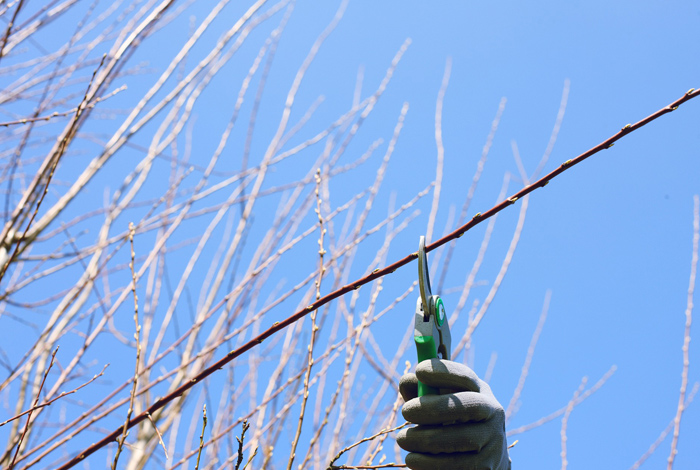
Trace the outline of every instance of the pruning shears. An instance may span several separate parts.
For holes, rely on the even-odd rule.
[[[439,296],[432,294],[425,245],[425,237],[421,236],[419,241],[418,260],[418,267],[420,296],[417,300],[415,315],[414,337],[419,363],[432,358],[451,359],[451,336],[443,302]],[[439,390],[424,384],[418,381],[418,396],[439,394]]]

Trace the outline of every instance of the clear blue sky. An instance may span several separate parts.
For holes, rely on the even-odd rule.
[[[362,98],[377,87],[396,52],[408,37],[412,40],[388,88],[354,142],[344,163],[359,157],[370,143],[381,136],[385,142],[371,160],[330,189],[334,207],[365,187],[375,175],[404,101],[410,107],[368,227],[382,219],[393,196],[400,206],[435,179],[436,151],[434,132],[435,105],[447,58],[451,59],[451,75],[444,101],[442,128],[445,150],[444,174],[435,237],[442,233],[452,208],[459,213],[501,98],[508,100],[469,214],[485,211],[495,203],[505,172],[513,173],[508,192],[513,193],[522,186],[510,146],[516,141],[526,170],[532,174],[548,144],[565,86],[569,82],[568,105],[547,172],[700,85],[697,47],[700,42],[700,3],[696,1],[540,2],[440,2],[351,0],[343,19],[322,48],[302,84],[292,115],[294,123],[320,94],[326,98],[308,125],[315,133],[350,107],[359,67],[364,71]],[[526,425],[566,405],[585,375],[591,386],[614,365],[618,370],[598,392],[573,410],[568,426],[568,458],[571,468],[627,469],[651,446],[675,414],[681,379],[683,333],[692,244],[693,196],[700,193],[700,100],[693,100],[553,180],[547,187],[532,194],[522,236],[506,278],[474,338],[472,365],[483,376],[493,353],[498,354],[490,385],[505,407],[514,390],[547,290],[552,290],[550,307],[517,414],[508,427]],[[314,40],[332,18],[340,2],[326,0],[298,1],[282,36],[261,107],[253,153],[261,153],[275,129],[287,90]],[[280,13],[251,36],[252,40],[212,83],[197,105],[193,161],[205,165],[231,112],[240,83],[263,41],[281,18]],[[113,99],[112,108],[133,106],[184,42],[192,15],[197,25],[215,3],[205,0],[196,2],[145,43],[130,63],[148,63],[147,73],[124,79],[130,88]],[[453,338],[460,338],[466,327],[466,312],[474,299],[483,301],[501,265],[518,218],[519,204],[500,214],[485,261],[462,317],[452,326]],[[522,470],[560,467],[560,418],[521,436],[511,454],[515,469]],[[447,313],[460,296],[453,290],[464,282],[481,243],[485,224],[459,239],[445,284]],[[676,469],[696,468],[700,459],[700,403],[692,403],[683,417]],[[372,328],[384,354],[391,358],[413,313],[413,295]],[[393,242],[387,264],[417,250],[418,237],[426,232],[432,193],[415,205],[422,212]],[[190,68],[251,2],[231,2],[218,17],[204,47],[193,49]],[[385,278],[379,308],[387,306],[417,277],[414,263]],[[380,244],[370,241],[355,261],[351,279],[361,276]],[[689,389],[700,380],[700,343],[690,343]],[[227,171],[239,168],[244,126],[234,133],[239,142],[219,167]],[[670,448],[669,436],[642,468],[663,468]],[[301,254],[302,273],[285,267],[288,286],[297,283],[313,268]],[[287,180],[297,167],[288,163],[270,176],[266,188]],[[292,313],[295,302],[273,311],[263,327]],[[114,173],[100,174],[91,197],[102,200],[102,190]],[[114,384],[129,376],[132,364],[115,365]],[[110,362],[108,347],[94,350],[94,363]],[[178,241],[199,235],[196,224],[180,234]],[[188,260],[172,260],[173,277],[178,275]],[[72,215],[90,209],[92,200],[71,207]],[[148,145],[153,128],[137,136],[138,143]],[[318,153],[303,156],[302,176]],[[277,200],[261,204],[257,211],[274,210]],[[136,161],[134,150],[124,150],[118,157]],[[74,17],[81,18],[90,2],[82,2]],[[249,259],[256,245],[250,242],[242,259]],[[199,266],[196,276],[203,277],[208,266]],[[361,298],[369,300],[370,289],[365,287]],[[124,176],[110,183],[113,192]],[[405,358],[415,363],[413,348]],[[124,329],[132,324],[125,312]],[[260,297],[275,291],[271,284]]]

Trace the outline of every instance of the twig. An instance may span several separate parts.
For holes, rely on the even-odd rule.
[[[265,448],[264,453],[265,451],[262,467],[260,468],[264,469],[268,466],[273,454],[274,448],[275,447],[270,445]],[[257,446],[256,448],[256,453],[257,451]]]
[[[399,392],[394,402],[388,422],[388,426],[394,425],[395,420],[398,410],[399,405],[403,402],[403,398],[400,392]],[[379,441],[376,448],[370,455],[367,461],[366,460],[366,465],[371,465],[376,457],[383,448],[383,444],[389,434],[384,434],[380,436]],[[408,373],[410,369],[410,362],[406,360],[405,368],[403,374],[404,375]]]
[[[464,334],[453,353],[455,357],[465,348],[465,353],[469,352],[472,336],[474,332],[487,312],[492,302],[495,298],[504,279],[507,273],[522,234],[523,229],[529,204],[529,196],[526,196],[521,206],[517,223],[510,242],[508,250],[503,260],[499,271],[487,295],[473,319],[471,318]],[[488,244],[488,239],[485,237],[484,241]],[[475,268],[479,267],[475,262]],[[491,222],[488,227],[492,228]]]
[[[5,33],[2,38],[0,45],[0,58],[4,57],[4,50],[7,44],[7,42],[12,32],[13,27],[15,26],[15,22],[19,13],[23,6],[25,0],[19,0],[19,1],[11,19],[7,26]]]
[[[480,158],[477,164],[477,168],[473,176],[471,184],[461,210],[457,225],[462,225],[466,217],[478,184],[480,180],[484,167],[504,110],[506,103],[506,98],[501,98],[497,112],[491,124],[491,127],[482,151]],[[437,285],[437,292],[443,292],[442,288],[449,266],[456,243],[454,239],[449,245],[441,273]]]
[[[481,242],[480,247],[471,269],[464,282],[459,299],[455,308],[449,319],[451,323],[456,322],[460,314],[466,303],[472,288],[476,283],[476,278],[482,266],[485,255],[490,243],[497,217],[493,217],[487,225]],[[506,195],[511,176],[509,172],[504,175],[502,186],[496,201],[500,200]],[[473,302],[471,311],[469,313],[468,320],[470,325],[476,313],[479,301],[476,298]],[[459,347],[452,352],[455,358],[459,352]]]
[[[483,380],[488,383],[490,383],[490,380],[492,376],[498,358],[498,354],[494,351],[491,355],[490,359],[485,372]]]
[[[506,410],[506,423],[516,414],[516,407],[524,386],[529,370],[537,343],[546,319],[549,307],[551,296],[551,291],[548,290],[545,296],[544,304],[534,333],[533,333],[524,364],[521,370],[521,374],[516,388]]]
[[[309,392],[309,383],[311,371],[314,362],[313,355],[313,350],[318,328],[316,321],[316,311],[311,313],[311,321],[312,325],[310,339],[308,349],[308,363],[304,379],[304,385],[300,413],[296,433],[291,445],[291,449],[287,467],[287,470],[291,470],[294,460],[296,451],[302,428]],[[321,182],[321,170],[318,168],[315,176],[316,186],[315,193],[317,204],[315,211],[317,215],[318,219],[320,233],[318,243],[319,264],[318,277],[315,284],[316,290],[316,301],[321,297],[320,288],[325,270],[324,261],[324,255],[326,252],[324,248],[324,237],[326,230],[324,227],[324,220],[321,213],[321,209],[322,201],[319,193]]]
[[[105,365],[100,373],[95,375],[88,381],[84,383],[78,387],[70,391],[61,393],[61,394],[43,403],[36,405],[29,409],[13,417],[8,419],[0,424],[0,428],[1,427],[25,415],[34,411],[50,405],[54,402],[66,396],[74,393],[88,385],[98,378],[104,374],[104,370],[109,366],[109,364]]]
[[[687,307],[685,313],[686,320],[685,324],[684,339],[682,350],[683,352],[683,363],[680,392],[676,414],[674,421],[674,428],[670,454],[668,458],[667,470],[672,470],[677,450],[680,428],[681,419],[684,409],[686,392],[688,380],[689,355],[690,332],[692,321],[693,299],[695,286],[698,260],[698,246],[700,238],[700,197],[695,194],[694,199],[693,242],[690,277],[687,295]]]
[[[236,465],[234,470],[238,470],[243,460],[243,446],[246,432],[250,426],[246,418],[243,422],[241,434],[240,438],[236,437],[238,444],[238,453]],[[252,455],[251,458],[252,460]]]
[[[645,453],[634,463],[630,470],[636,470],[655,452],[658,447],[666,438],[670,434],[674,427],[675,421],[675,417],[671,420],[666,428],[661,433],[654,443],[652,443]],[[685,409],[691,404],[696,394],[700,388],[700,382],[696,382],[693,388],[685,401],[684,408]]]
[[[195,466],[195,470],[198,470],[200,462],[201,455],[204,444],[204,434],[206,427],[207,422],[206,407],[206,403],[203,407],[203,422],[202,429],[200,437],[200,443]]]
[[[329,464],[328,468],[332,469],[337,468],[342,468],[333,465],[344,453],[353,448],[365,442],[370,441],[384,434],[387,434],[401,429],[411,423],[406,422],[406,423],[396,427],[388,429],[382,429],[377,433],[371,436],[362,439],[353,444],[350,445],[339,451]],[[344,467],[347,468],[383,468],[381,467]]]
[[[23,440],[27,433],[30,425],[31,420],[31,416],[33,409],[31,409],[28,414],[24,429],[21,434],[17,443],[17,447],[15,453],[11,462],[8,468],[10,470],[14,467],[22,445]],[[37,405],[40,398],[41,391],[45,383],[47,377],[54,363],[55,359],[58,350],[58,346],[52,354],[50,363],[45,372],[37,393],[33,406],[35,408]]]
[[[561,469],[566,470],[568,465],[567,454],[567,433],[568,420],[573,409],[577,401],[587,382],[588,378],[584,376],[578,388],[575,392],[572,399],[568,403],[563,419],[560,433],[561,437],[561,444],[562,452],[561,450],[562,465]]]
[[[552,132],[546,149],[537,167],[533,173],[532,177],[536,178],[541,172],[548,161],[552,152],[558,136],[567,106],[568,98],[570,87],[570,79],[565,79],[560,105]]]
[[[77,113],[79,111],[79,107],[63,112],[55,112],[48,115],[20,119],[13,121],[1,122],[0,127],[8,127],[14,125],[26,124],[41,121],[48,121],[53,118],[66,116]],[[108,95],[94,99],[91,103],[84,107],[86,109],[92,109],[100,102],[105,100],[117,94],[118,93],[127,89],[126,85],[123,85]]]
[[[438,93],[435,112],[435,138],[437,150],[437,155],[435,185],[433,195],[433,199],[426,232],[426,240],[431,241],[435,222],[437,214],[442,184],[444,160],[444,147],[442,133],[442,113],[444,98],[449,83],[452,59],[448,57],[446,61],[442,83]]]
[[[316,186],[315,193],[317,204],[315,211],[317,215],[318,219],[320,233],[318,242],[319,248],[318,255],[319,253],[319,269],[318,278],[315,284],[316,288],[316,300],[321,299],[320,289],[322,280],[326,269],[324,265],[324,256],[327,252],[324,248],[324,236],[326,232],[324,225],[324,220],[321,211],[322,200],[321,199],[319,193],[321,182],[321,171],[319,167],[316,173],[315,178]]]
[[[138,319],[138,297],[136,291],[136,285],[137,279],[134,266],[135,261],[134,240],[135,227],[131,222],[129,225],[129,235],[131,258],[130,266],[132,277],[132,292],[134,300],[134,315],[135,331],[134,336],[136,343],[136,353],[135,370],[132,382],[132,387],[126,419],[122,428],[121,439],[118,439],[118,447],[112,465],[112,470],[116,470],[118,460],[123,448],[130,426],[130,421],[133,411],[136,394],[137,384],[138,380],[141,350],[140,333],[140,327]],[[147,412],[149,417],[151,412]]]
[[[167,449],[164,443],[161,432],[158,429],[158,428],[149,412],[147,416],[149,420],[153,426],[156,433],[159,439],[159,443],[160,443],[164,451],[166,459],[169,459]]]
[[[248,460],[241,470],[246,470],[246,469],[251,462],[255,457],[257,455],[258,447],[256,447]]]
[[[188,381],[166,395],[158,399],[148,408],[148,412],[152,413],[160,409],[215,372],[222,369],[227,364],[278,332],[326,304],[366,284],[390,273],[416,259],[419,255],[415,252],[385,267],[374,270],[368,275],[354,281],[322,297],[313,303],[280,322],[276,322],[269,328],[203,370]],[[565,162],[553,171],[504,200],[484,213],[478,213],[467,223],[446,236],[425,247],[427,253],[463,235],[477,225],[495,215],[518,200],[537,189],[545,186],[555,177],[602,150],[610,148],[616,141],[665,114],[672,112],[684,103],[700,95],[700,90],[691,89],[680,98],[634,124],[624,126],[621,130],[599,144],[576,157]],[[74,466],[96,451],[114,440],[121,430],[117,429],[99,441],[89,446],[61,466],[58,470],[65,470]],[[147,418],[145,412],[133,418],[129,426],[134,426]]]
[[[568,405],[534,422],[506,432],[508,437],[526,432],[549,422],[564,414],[568,407]],[[612,366],[603,376],[600,380],[589,389],[580,395],[576,400],[575,405],[578,405],[603,386],[616,370],[616,366]]]

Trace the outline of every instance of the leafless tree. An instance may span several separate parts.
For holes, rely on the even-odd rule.
[[[525,188],[509,196],[510,174],[505,176],[502,193],[491,211],[474,216],[470,206],[506,103],[499,103],[459,217],[452,218],[441,239],[435,234],[443,177],[442,108],[452,66],[448,60],[435,108],[436,171],[434,180],[407,200],[391,200],[387,213],[378,214],[377,201],[410,105],[405,104],[396,116],[393,131],[362,148],[358,142],[411,41],[400,46],[380,82],[367,92],[360,70],[348,109],[319,126],[316,114],[323,98],[301,105],[297,100],[306,75],[346,10],[346,0],[314,41],[288,85],[283,104],[261,124],[262,102],[278,46],[296,4],[292,0],[251,0],[220,37],[212,39],[212,29],[230,0],[220,0],[204,18],[199,18],[160,69],[136,63],[144,55],[160,55],[159,32],[186,13],[193,3],[170,0],[83,5],[75,0],[51,0],[43,4],[17,0],[0,2],[0,15],[7,25],[0,41],[1,113],[0,131],[4,222],[0,239],[0,319],[3,341],[0,358],[4,372],[0,389],[8,404],[0,435],[6,442],[0,461],[4,468],[69,468],[87,459],[125,468],[177,468],[196,463],[196,468],[378,468],[402,466],[400,453],[388,436],[402,425],[397,384],[411,340],[411,325],[396,333],[400,346],[387,358],[377,346],[377,325],[398,306],[412,305],[416,282],[397,294],[382,295],[386,274],[415,258],[411,253],[397,263],[389,255],[391,243],[416,220],[418,200],[431,199],[426,233],[441,267],[438,283],[442,287],[457,238],[477,223],[487,222],[480,249],[467,274],[451,321],[455,321],[470,301],[469,328],[457,338],[455,355],[469,349],[473,334],[499,290],[519,242],[528,207],[528,194],[565,170],[695,96],[696,90],[542,177],[564,115],[568,94],[566,83],[548,148],[534,173],[526,173],[515,145],[513,151]],[[508,250],[485,298],[474,300],[469,296],[488,248],[497,213],[518,201],[519,217]],[[601,387],[614,370],[588,388],[584,380],[568,405],[532,425],[509,430],[514,436],[562,415],[562,468],[566,468],[566,423],[574,407]],[[548,306],[548,295],[507,415],[515,415]],[[211,83],[229,71],[231,63],[245,72],[229,83],[230,96],[217,97]],[[203,100],[225,100],[226,121],[202,114]],[[345,177],[369,168],[375,177],[348,193]],[[686,368],[674,429],[674,452],[682,410],[698,388],[687,394]],[[53,37],[47,50],[36,39],[48,30]],[[697,262],[697,206],[693,270]],[[692,321],[692,277],[687,318]]]

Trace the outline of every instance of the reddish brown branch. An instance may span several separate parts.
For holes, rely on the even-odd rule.
[[[128,429],[147,419],[148,413],[152,414],[174,400],[181,396],[195,385],[268,338],[326,304],[366,284],[390,273],[416,259],[419,255],[415,252],[383,268],[374,270],[372,273],[320,298],[305,308],[295,313],[281,322],[276,322],[268,329],[238,348],[231,351],[225,356],[167,395],[158,399],[146,410],[129,421]],[[613,135],[596,146],[574,158],[566,161],[553,171],[504,200],[484,213],[477,213],[470,221],[446,236],[425,247],[427,253],[455,239],[459,238],[472,228],[495,215],[521,198],[539,188],[546,186],[550,180],[596,153],[609,148],[618,140],[663,115],[675,110],[682,104],[700,95],[700,90],[691,89],[679,99],[634,124],[629,124]],[[99,449],[116,440],[122,431],[120,427],[99,441],[93,444],[61,466],[58,470],[65,470],[71,468]]]

